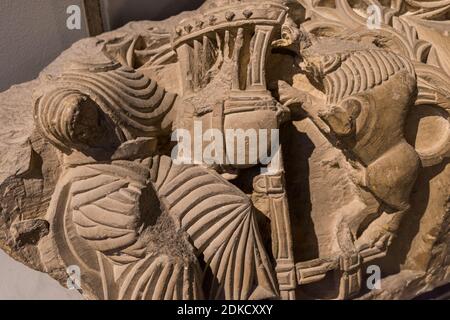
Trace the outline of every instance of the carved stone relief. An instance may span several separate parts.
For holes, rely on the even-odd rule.
[[[0,246],[14,258],[67,284],[75,267],[80,273],[76,288],[88,299],[410,299],[450,282],[450,165],[450,1],[433,1],[208,0],[200,9],[159,22],[134,22],[112,32],[79,41],[44,70],[36,81],[14,87],[1,94],[0,125]],[[369,270],[380,269],[381,287],[368,287]]]

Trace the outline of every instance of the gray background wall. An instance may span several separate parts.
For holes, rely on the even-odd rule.
[[[0,299],[3,300],[7,299],[40,300],[58,299],[59,300],[77,300],[82,299],[81,295],[75,290],[69,290],[64,288],[58,283],[54,279],[50,278],[47,274],[35,271],[18,262],[15,261],[2,251],[0,249]]]
[[[6,90],[10,85],[34,79],[40,71],[75,41],[88,35],[84,22],[80,30],[69,30],[66,26],[67,15],[66,10],[69,5],[74,4],[81,5],[81,0],[0,0],[0,92]]]
[[[81,30],[69,30],[66,25],[68,15],[66,11],[67,7],[72,4],[81,5],[81,0],[0,0],[0,92],[8,89],[11,85],[31,80],[37,77],[39,72],[74,42],[88,35],[85,20],[81,24]],[[47,275],[30,269],[12,259],[0,250],[0,299],[80,299],[81,297],[76,291],[65,289]],[[203,0],[101,0],[105,30],[117,28],[130,21],[137,20],[161,20],[185,10],[191,10],[199,7]]]
[[[74,42],[89,35],[84,19],[81,24],[81,30],[69,30],[66,25],[68,15],[66,11],[67,7],[74,4],[82,7],[82,0],[0,0],[0,92],[8,89],[11,85],[35,79],[39,72]],[[130,21],[139,20],[161,20],[183,11],[197,9],[205,0],[100,0],[105,30],[114,30]]]
[[[101,2],[103,9],[106,27],[111,29],[115,29],[125,24],[130,21],[137,20],[153,20],[157,21],[165,19],[180,12],[188,10],[193,10],[199,7],[205,0],[101,0]]]

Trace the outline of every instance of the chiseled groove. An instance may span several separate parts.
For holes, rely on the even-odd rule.
[[[114,227],[103,225],[97,223],[91,219],[83,211],[79,210],[74,210],[74,223],[76,219],[77,220],[76,216],[82,215],[87,219],[91,221],[96,224],[94,226],[84,227],[80,225],[76,225],[77,229],[80,231],[80,235],[84,238],[93,241],[100,240],[117,239],[127,235],[132,234],[136,235],[135,230],[131,229],[126,229]]]
[[[206,232],[207,233],[212,226],[216,223],[221,223],[224,221],[228,221],[229,217],[235,218],[239,212],[243,211],[242,206],[238,206],[229,211],[222,211],[222,210],[215,212],[215,217],[210,217],[210,214],[201,217],[201,220],[206,220],[206,223],[200,223],[200,222],[188,225],[182,221],[182,225],[186,231],[190,234],[192,239],[197,239]]]
[[[368,51],[366,56],[371,63],[370,66],[374,72],[375,80],[374,85],[371,87],[374,87],[382,83],[382,76],[381,71],[376,59],[375,58],[371,51]]]
[[[340,63],[340,58],[337,56],[328,56],[325,58],[324,65],[324,71],[325,73],[329,73],[333,71],[330,70],[333,70],[336,66],[336,65]]]
[[[239,298],[234,296],[233,287],[235,284],[235,275],[236,269],[235,271],[236,260],[237,246],[234,240],[231,248],[230,257],[227,264],[226,268],[225,277],[225,300],[236,300]],[[242,223],[236,231],[234,239],[240,239],[243,227]],[[238,275],[238,277],[240,276],[242,275]]]
[[[84,206],[80,208],[83,214],[96,223],[111,227],[120,228],[130,229],[131,230],[136,228],[137,221],[136,216],[132,215],[122,214],[118,213],[114,213],[108,210],[104,210],[95,204],[90,204]]]
[[[241,206],[241,204],[233,202],[225,203],[224,199],[221,199],[221,202],[216,204],[213,206],[209,206],[209,204],[205,205],[204,208],[199,211],[198,212],[198,208],[207,201],[207,199],[203,199],[202,201],[198,202],[194,209],[187,213],[183,214],[182,224],[185,230],[188,230],[194,232],[197,227],[207,224],[206,222],[211,221],[211,217],[207,214],[214,212],[215,215],[214,220],[221,220],[216,218],[221,210],[226,210],[227,214],[229,210],[235,210],[236,208]]]
[[[329,76],[326,76],[324,80],[324,89],[325,93],[327,93],[327,103],[329,104],[331,103],[330,98],[331,95],[329,94],[328,93],[331,93],[332,88],[332,84],[331,84]]]
[[[96,227],[88,228],[84,228],[80,226],[76,225],[76,230],[80,237],[86,240],[91,247],[95,250],[102,252],[107,255],[111,253],[117,253],[122,249],[127,247],[133,244],[137,241],[137,235],[135,232],[131,231],[121,234],[117,233],[113,234],[113,231],[108,228],[103,227],[103,228]],[[102,232],[102,228],[104,232],[109,232],[109,235],[102,235],[102,237],[98,236],[98,233]]]
[[[383,63],[386,69],[389,76],[391,76],[395,74],[397,70],[394,67],[389,61],[390,57],[389,59],[390,54],[386,53],[383,52],[379,51],[377,52],[379,57]]]
[[[329,97],[329,103],[331,104],[335,103],[336,99],[336,93],[339,89],[340,84],[338,80],[337,79],[336,72],[334,72],[327,76],[330,82],[330,92],[326,92]]]
[[[165,195],[169,205],[171,209],[177,212],[178,207],[182,206],[180,216],[178,216],[179,219],[183,219],[185,214],[188,210],[196,205],[198,201],[204,199],[208,197],[217,195],[216,190],[209,190],[215,187],[219,188],[224,186],[219,184],[212,184],[206,183],[199,185],[194,184],[193,180],[191,184],[195,186],[195,190],[189,190],[186,185],[183,185],[187,187],[179,192],[173,192]],[[195,196],[196,190],[203,190],[206,188],[207,193],[202,193],[197,197]],[[194,198],[194,201],[188,201],[189,203],[186,207],[182,207],[184,206],[187,198]],[[206,178],[204,176],[193,179],[197,179]]]
[[[402,70],[406,70],[414,76],[414,71],[412,65],[405,59],[392,53],[379,50],[374,50],[370,51],[359,51],[352,54],[349,58],[344,61],[339,69],[326,75],[324,81],[325,91],[328,97],[326,101],[330,104],[336,103],[347,96],[361,92],[375,87],[388,79],[397,72]]]
[[[132,257],[137,258],[141,258],[145,255],[146,251],[146,244],[139,241],[136,241],[134,244],[128,247],[122,249],[122,253],[123,253]]]
[[[118,192],[114,192],[116,193],[109,194],[105,196],[105,199],[110,200],[114,200],[121,204],[126,205],[131,205],[132,207],[135,206],[136,202],[134,199],[130,199],[124,195]]]
[[[138,184],[142,186],[146,183],[148,175],[149,174],[147,170],[133,170],[133,168],[126,168],[119,164],[97,163],[99,164],[85,166],[85,168],[90,168],[95,170],[103,174],[107,174],[113,176],[117,176],[121,177],[126,177],[127,180],[133,181],[133,184]],[[121,161],[117,161],[117,163],[124,163]]]
[[[156,110],[159,104],[150,103],[149,101],[130,96],[124,96],[116,87],[111,85],[110,81],[106,81],[98,77],[94,77],[88,74],[71,74],[70,77],[66,75],[65,80],[76,83],[79,85],[84,85],[88,84],[88,89],[96,88],[98,92],[106,93],[111,100],[115,100],[117,106],[124,109],[128,113],[136,118],[149,119]],[[162,95],[157,100],[159,103],[162,99]],[[144,104],[144,106],[139,106],[140,104]]]
[[[60,104],[58,103],[54,103],[54,100],[59,101],[58,99],[60,95],[65,94],[64,91],[53,90],[45,95],[43,100],[41,100],[43,104],[43,108],[39,113],[41,117],[41,123],[44,124],[44,129],[49,132],[52,137],[54,136],[59,137],[60,135],[57,131],[55,127],[50,125],[53,117],[53,113],[55,108]],[[55,121],[59,121],[61,119],[55,118]],[[72,91],[69,92],[72,93]]]
[[[247,245],[253,245],[250,240],[250,223],[244,223],[241,233],[240,241],[237,245],[236,253],[238,262],[233,269],[238,276],[237,279],[235,279],[233,296],[237,299],[245,299],[248,292],[243,290],[244,280],[244,275],[247,273],[251,273],[251,270],[248,270],[247,265],[251,259],[251,254],[249,257],[245,257]],[[247,216],[247,220],[251,217]]]
[[[156,189],[156,190],[160,191],[160,190],[165,183],[166,180],[172,170],[172,162],[169,158],[163,157],[161,158],[160,158],[158,170],[157,175],[158,175],[155,183]],[[162,171],[163,175],[161,173]]]
[[[371,53],[373,57],[376,61],[377,62],[376,64],[378,67],[380,71],[380,73],[381,79],[379,84],[380,84],[388,79],[389,76],[386,68],[384,64],[377,53],[379,53],[376,51],[372,51]]]
[[[97,174],[97,175],[85,179],[81,179],[73,182],[72,185],[71,192],[72,196],[75,196],[81,193],[88,192],[93,190],[104,185],[121,180],[117,177],[111,176],[112,175],[101,174]]]
[[[206,246],[212,247],[219,246],[220,243],[224,242],[229,241],[234,229],[240,224],[245,219],[238,215],[245,211],[240,208],[236,208],[231,212],[227,215],[223,215],[220,219],[220,225],[209,224],[209,229],[205,230],[206,228],[201,226],[194,231],[192,230],[187,230],[199,251],[207,255]],[[217,239],[215,238],[220,235],[225,238],[221,239]],[[236,218],[239,221],[235,221]]]
[[[363,67],[366,72],[367,78],[367,83],[366,88],[363,89],[366,90],[367,90],[373,87],[375,82],[375,76],[373,71],[371,68],[369,59],[367,57],[367,53],[365,52],[360,52],[360,56],[361,60],[363,63]]]
[[[181,264],[174,264],[174,269],[168,280],[166,285],[167,287],[165,291],[163,299],[166,300],[177,299],[176,292],[177,294],[177,288],[183,275],[181,274],[182,266]],[[142,297],[145,299],[148,295],[148,286],[147,286]]]
[[[122,98],[114,93],[104,88],[95,86],[95,83],[90,83],[91,87],[86,85],[90,82],[85,80],[81,83],[77,83],[78,86],[86,88],[86,92],[93,92],[98,97],[103,100],[109,110],[103,110],[109,115],[111,110],[113,115],[120,118],[119,121],[123,121],[128,125],[144,132],[158,132],[158,129],[148,126],[158,122],[158,117],[169,111],[170,106],[166,109],[158,108],[152,112],[146,113],[144,114],[130,108]],[[139,121],[148,122],[145,124],[139,122]],[[116,99],[122,100],[118,102]]]
[[[342,95],[338,98],[341,99],[350,95],[353,90],[356,77],[352,70],[352,68],[348,66],[348,61],[346,61],[342,66],[341,70],[342,70],[345,77],[344,81],[346,84],[346,90],[342,92]]]
[[[106,74],[101,74],[98,78],[103,80],[103,83],[107,84],[113,87],[118,87],[122,90],[119,91],[121,96],[125,99],[130,101],[130,105],[136,108],[145,108],[153,110],[160,104],[155,102],[163,100],[161,98],[155,98],[155,96],[159,90],[165,91],[161,87],[153,84],[155,83],[148,79],[145,87],[141,89],[135,90],[131,88],[124,85],[123,82],[118,81]],[[96,78],[92,77],[93,79],[97,80]]]
[[[118,67],[120,68],[115,69],[117,73],[119,73],[125,77],[132,78],[141,79],[139,78],[145,77],[143,73],[139,72],[135,69],[130,67],[124,66]]]
[[[154,155],[151,159],[151,163],[149,169],[149,177],[152,184],[155,190],[158,191],[160,187],[156,186],[156,181],[158,180],[158,176],[160,168],[161,156],[159,155]]]
[[[242,273],[242,288],[241,292],[245,292],[246,294],[245,296],[241,295],[240,299],[244,299],[248,298],[248,294],[251,292],[252,286],[254,282],[255,274],[252,270],[256,270],[257,268],[255,261],[256,260],[255,255],[253,251],[253,247],[255,243],[254,235],[251,231],[250,226],[252,229],[255,227],[252,223],[251,227],[249,224],[248,237],[245,243],[246,246],[243,255],[243,260],[246,267]],[[267,279],[270,279],[270,276],[265,275]],[[258,248],[259,250],[262,249],[264,250],[264,248]],[[275,288],[275,286],[272,287]]]
[[[233,229],[233,231],[230,235],[230,238],[236,239],[235,241],[229,241],[226,249],[225,250],[224,254],[228,256],[226,263],[221,265],[218,272],[223,274],[222,278],[224,282],[224,287],[223,285],[226,300],[236,300],[236,298],[231,295],[233,294],[232,290],[234,271],[234,265],[233,263],[235,259],[232,258],[235,256],[236,246],[236,240],[239,239],[243,240],[238,236],[242,233],[243,223],[241,223],[247,219],[243,219],[237,228]]]
[[[125,123],[131,127],[140,130],[144,132],[153,132],[157,133],[160,130],[152,126],[150,128],[148,124],[142,124],[126,115],[122,109],[117,106],[121,105],[111,97],[105,92],[99,91],[95,88],[90,87],[85,84],[76,84],[87,92],[91,92],[102,100],[102,102],[111,110],[102,110],[113,117],[117,117],[120,119],[114,119]],[[156,115],[153,119],[151,114],[149,114],[149,119],[144,119],[156,123],[157,120]],[[122,105],[123,110],[128,108],[124,105]],[[161,115],[167,111],[160,111]]]
[[[63,113],[61,118],[58,120],[61,132],[62,136],[63,135],[67,142],[69,142],[72,140],[71,135],[72,131],[73,133],[72,121],[62,121],[62,119],[68,119],[66,120],[73,119],[75,112],[75,106],[70,107],[72,108],[64,108],[66,109]],[[57,119],[57,117],[54,118]]]
[[[172,165],[165,179],[165,185],[162,185],[160,191],[161,194],[166,194],[168,189],[167,185],[168,186],[179,177],[184,175],[192,171],[197,172],[197,170],[201,171],[198,167],[187,165]],[[166,158],[170,161],[171,161],[170,158]]]
[[[217,299],[221,298],[222,291],[225,291],[226,269],[229,263],[229,261],[231,257],[231,251],[234,245],[233,241],[229,241],[224,248],[223,253],[220,257],[217,262],[216,261],[217,265],[215,276],[217,278],[217,282],[218,286],[215,292],[211,290],[210,294],[208,295],[214,299],[218,300]],[[226,294],[223,298],[227,299]],[[211,296],[215,293],[213,297]]]
[[[393,61],[397,66],[397,70],[401,70],[403,68],[403,64],[400,59],[399,59],[397,55],[393,54],[392,56],[392,60],[390,61]]]
[[[354,56],[354,62],[352,59],[352,62],[354,66],[358,71],[359,77],[359,81],[356,82],[355,87],[354,94],[360,92],[365,91],[367,87],[367,72],[364,67],[363,61],[361,60],[360,53],[356,53]]]
[[[204,251],[207,249],[212,250],[213,247],[218,247],[218,242],[221,243],[229,241],[234,229],[243,221],[248,214],[244,211],[240,213],[238,209],[234,211],[237,213],[231,214],[222,220],[222,225],[213,225],[207,232],[200,235],[191,235],[195,245],[199,252],[206,254],[212,254],[214,253]],[[221,233],[221,237],[217,236]],[[247,211],[250,212],[250,209]]]
[[[337,101],[340,89],[341,89],[341,85],[342,85],[337,74],[337,71],[336,71],[331,74],[331,80],[332,84],[331,86],[332,92],[331,101],[333,104]]]
[[[335,99],[335,103],[336,103],[342,99],[342,97],[344,97],[348,84],[348,76],[342,68],[341,68],[336,72],[340,86],[340,89],[337,95],[337,99]]]
[[[129,188],[129,184],[127,187],[128,188],[122,188],[119,190],[119,194],[120,193],[126,197],[131,201],[133,201],[136,203],[137,200],[141,194],[141,192],[137,192]]]
[[[272,291],[276,293],[278,286],[273,277],[271,277],[271,272],[270,270],[266,268],[261,268],[264,273],[264,277],[270,282]],[[256,254],[255,249],[254,252],[255,264],[262,265],[269,263],[268,258],[267,256],[257,255]],[[256,233],[253,234],[256,247],[256,250],[260,251],[265,249],[264,248],[263,243],[258,233],[254,234]],[[257,223],[255,219],[252,219],[252,228],[256,230],[258,229]]]
[[[44,116],[44,120],[43,125],[44,123],[46,129],[52,136],[57,137],[64,141],[64,137],[68,135],[67,133],[62,133],[58,132],[58,126],[51,125],[55,122],[56,124],[61,121],[61,119],[57,117],[58,113],[63,109],[60,105],[60,101],[67,95],[64,91],[57,92],[59,91],[53,91],[54,94],[50,97],[50,100],[46,107],[43,111]],[[71,91],[69,96],[73,94]],[[56,111],[56,116],[55,114]]]
[[[129,271],[125,278],[122,282],[119,291],[118,295],[118,299],[122,300],[123,299],[129,299],[131,294],[129,291],[130,287],[137,281],[140,273],[139,270],[141,269],[148,270],[150,265],[152,264],[156,257],[152,256],[148,256],[148,257],[138,261]]]
[[[121,254],[119,255],[109,255],[108,257],[113,261],[116,263],[124,265],[135,262],[142,258],[142,254],[141,256],[136,256],[136,257],[126,254]]]
[[[192,166],[190,166],[183,169],[182,171],[178,171],[179,168],[175,167],[168,173],[171,174],[176,170],[178,174],[166,184],[165,183],[164,188],[161,188],[161,194],[168,195],[174,193],[178,189],[183,186],[187,183],[192,179],[199,178],[203,178],[209,174],[204,170],[199,170],[199,168]]]
[[[98,78],[109,82],[114,86],[119,88],[122,93],[128,96],[137,98],[142,99],[146,99],[152,95],[155,91],[158,86],[157,86],[156,82],[148,78],[132,79],[121,76],[116,72],[106,72],[108,73],[92,74],[88,74],[91,78],[96,79]],[[85,76],[85,74],[75,73],[79,76]]]
[[[178,212],[180,205],[182,210],[185,214],[191,209],[195,207],[199,201],[206,199],[215,197],[219,195],[219,193],[225,192],[229,189],[227,186],[223,186],[223,184],[219,184],[213,183],[215,184],[205,184],[197,187],[193,190],[188,193],[182,193],[187,196],[189,193],[189,198],[197,199],[194,201],[189,201],[186,207],[186,201],[182,201],[189,199],[183,195],[182,198],[183,199],[175,198],[177,200],[173,201],[169,200],[170,208],[174,210],[174,212]],[[181,216],[180,219],[184,219]]]
[[[130,299],[135,301],[138,297],[144,285],[144,291],[147,284],[151,289],[152,294],[154,294],[154,290],[155,284],[160,276],[163,262],[160,260],[167,259],[165,255],[157,258],[148,266],[144,272],[138,279],[133,291],[132,291]]]
[[[410,74],[415,76],[415,73],[412,65],[410,61],[409,61],[404,57],[399,55],[398,57],[402,62],[404,67]]]
[[[130,232],[118,237],[110,237],[103,239],[88,239],[89,243],[93,248],[106,254],[107,255],[112,252],[117,252],[124,248],[125,248],[133,244],[137,241],[137,234],[134,232]]]
[[[157,82],[149,78],[147,78],[141,74],[139,77],[129,77],[128,74],[123,74],[119,72],[119,70],[114,71],[116,72],[108,72],[108,75],[117,81],[122,83],[122,85],[124,85],[130,89],[134,91],[140,91],[140,90],[152,88],[151,90],[155,90],[153,89],[156,88]],[[137,71],[136,74],[138,74]]]
[[[80,176],[73,176],[72,179],[72,184],[79,181],[83,181],[90,178],[98,176],[103,174],[104,173],[97,170],[94,170],[91,168],[87,166],[86,166],[84,167],[83,168],[83,174]]]
[[[206,265],[204,271],[202,275],[202,283],[203,283],[207,274],[207,270],[211,270],[211,274],[216,275],[218,274],[218,270],[220,266],[220,260],[224,257],[223,253],[226,247],[226,243],[223,243],[216,251],[214,255],[205,256],[204,259]],[[211,298],[211,292],[218,290],[217,286],[218,287],[220,283],[218,278],[214,276],[214,277],[211,278],[209,289],[207,292],[206,298]]]
[[[164,266],[154,286],[153,295],[152,300],[161,300],[164,298],[167,288],[167,283],[170,278],[173,268],[173,263],[169,262],[164,264]],[[186,267],[189,269],[189,266]]]
[[[74,210],[73,215],[73,222],[77,225],[86,228],[98,226],[96,222],[89,219],[82,214],[77,214]]]
[[[60,93],[58,96],[58,100],[57,104],[54,105],[53,108],[56,108],[56,112],[52,113],[51,112],[48,116],[54,119],[49,119],[49,121],[56,120],[54,126],[54,130],[59,133],[62,134],[63,138],[67,139],[67,141],[70,141],[70,122],[66,122],[66,125],[64,125],[64,121],[60,120],[65,118],[64,117],[65,112],[70,108],[63,108],[61,105],[58,109],[58,106],[61,102],[61,96],[65,97],[63,98],[74,96],[72,97],[76,97],[76,93],[71,93],[70,95],[64,96],[66,95]],[[73,112],[73,106],[71,111]]]
[[[112,182],[106,185],[101,186],[94,190],[85,192],[85,193],[78,195],[74,195],[72,199],[72,204],[74,208],[80,207],[88,203],[91,203],[104,197],[105,195],[110,194],[118,190],[127,184],[129,182],[121,180]]]
[[[65,74],[63,80],[69,83],[76,83],[80,85],[87,83],[91,86],[105,91],[121,100],[120,103],[124,103],[128,106],[141,108],[139,105],[145,103],[147,98],[151,96],[151,92],[149,89],[143,90],[141,99],[137,94],[131,95],[127,92],[130,89],[125,89],[125,87],[119,85],[119,82],[114,80],[109,77],[98,75],[78,73]],[[148,105],[143,106],[148,108]],[[122,90],[126,92],[122,92]]]

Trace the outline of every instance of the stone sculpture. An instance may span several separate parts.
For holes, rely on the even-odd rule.
[[[200,9],[159,22],[133,22],[118,30],[78,42],[41,73],[39,79],[2,93],[0,144],[8,147],[0,152],[1,171],[0,178],[0,245],[13,257],[38,270],[45,271],[65,285],[72,269],[77,267],[81,276],[77,287],[87,299],[367,299],[412,298],[450,282],[448,245],[450,178],[448,159],[450,152],[450,38],[450,1],[390,1],[382,4],[375,1],[208,0]],[[374,265],[382,271],[382,289],[367,286],[368,271]],[[180,151],[180,137],[196,141]],[[227,132],[243,133],[243,141]],[[197,140],[199,126],[206,133]]]
[[[417,175],[419,158],[413,147],[404,140],[404,125],[408,109],[412,106],[417,91],[414,69],[409,61],[389,51],[344,40],[336,41],[336,39],[326,40],[312,44],[308,36],[303,36],[309,47],[302,50],[301,55],[304,61],[307,75],[325,92],[326,101],[321,101],[301,91],[296,94],[290,90],[282,99],[290,102],[301,102],[305,109],[314,108],[310,112],[312,118],[319,117],[316,121],[323,120],[330,130],[329,134],[340,144],[343,150],[348,152],[348,160],[355,168],[353,177],[356,184],[370,191],[374,197],[369,200],[362,197],[360,202],[354,203],[343,211],[337,227],[337,239],[340,250],[349,263],[360,262],[359,254],[372,256],[374,248],[377,255],[386,250],[397,230],[403,216],[409,210],[409,196]],[[380,220],[387,220],[376,224],[376,229],[368,239],[360,241],[360,249],[354,246],[361,223],[380,210],[384,211]],[[378,198],[384,208],[371,205]],[[318,113],[314,110],[322,106],[323,110]],[[385,172],[390,172],[390,176],[386,177]],[[360,283],[355,287],[359,292]],[[351,287],[355,284],[342,284]],[[354,281],[359,281],[360,275]]]

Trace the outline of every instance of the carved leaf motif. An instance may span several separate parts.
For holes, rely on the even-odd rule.
[[[169,158],[162,157],[158,167],[153,169],[157,174],[152,173],[155,188],[171,215],[177,218],[182,228],[189,236],[197,251],[197,256],[202,258],[204,266],[203,276],[207,281],[208,286],[204,296],[211,299],[234,299],[269,298],[277,295],[269,260],[266,254],[257,229],[253,208],[248,197],[238,189],[216,174],[198,166],[174,166]]]
[[[394,17],[393,21],[393,25],[394,29],[398,30],[400,33],[404,35],[404,39],[407,41],[410,53],[410,57],[415,60],[422,62],[426,62],[428,53],[431,46],[429,42],[422,40],[418,39],[417,31],[414,27],[409,25],[406,21],[401,18]]]
[[[441,56],[444,61],[448,51],[442,48],[448,41],[433,42],[433,39],[446,36],[444,31],[436,37],[428,33],[426,37],[418,36],[417,28],[423,29],[425,23],[434,24],[428,29],[433,33],[436,28],[448,31],[448,26],[445,21],[425,21],[434,19],[435,20],[446,19],[450,13],[450,1],[409,1],[402,3],[392,0],[390,5],[373,0],[350,2],[346,0],[335,1],[335,6],[330,6],[329,4],[315,1],[301,1],[306,9],[306,16],[312,19],[304,23],[306,29],[320,35],[329,36],[341,36],[343,32],[357,32],[359,36],[380,37],[392,38],[393,43],[386,46],[393,50],[414,60],[427,63],[429,53],[438,50],[439,56],[433,55],[432,60],[435,64],[447,65],[439,62]],[[369,5],[374,5],[379,8],[381,16],[381,24],[378,29],[370,30],[367,26],[367,9]]]
[[[87,241],[93,249],[106,253],[110,252],[114,253],[113,259],[124,263],[134,261],[143,256],[142,246],[137,248],[131,246],[138,240],[138,230],[140,217],[139,212],[139,200],[141,192],[145,185],[136,181],[124,179],[99,170],[94,174],[86,179],[73,182],[71,191],[72,195],[71,205],[73,209],[73,218],[78,234]],[[91,169],[96,172],[96,167]]]
[[[352,9],[346,1],[340,1],[336,2],[336,7],[323,6],[317,1],[301,1],[306,10],[306,18],[312,18],[308,23],[310,29],[325,30],[329,29],[337,32],[346,28],[356,28],[366,23],[365,22],[364,18],[359,15],[355,12]]]
[[[151,167],[126,161],[118,161],[111,164],[92,164],[69,169],[61,180],[54,195],[48,217],[49,221],[64,220],[63,232],[51,233],[50,238],[58,243],[59,252],[66,265],[76,264],[82,266],[82,272],[94,274],[102,284],[104,299],[197,299],[204,296],[213,299],[225,299],[273,298],[278,296],[277,285],[267,256],[258,232],[252,205],[248,197],[217,174],[199,166],[174,165],[169,157],[154,157]],[[152,196],[145,193],[148,187]],[[64,211],[57,209],[65,207]]]
[[[422,19],[433,19],[439,18],[443,16],[448,15],[450,8],[450,0],[426,1],[404,0],[408,5],[417,10],[410,13],[412,15]]]

